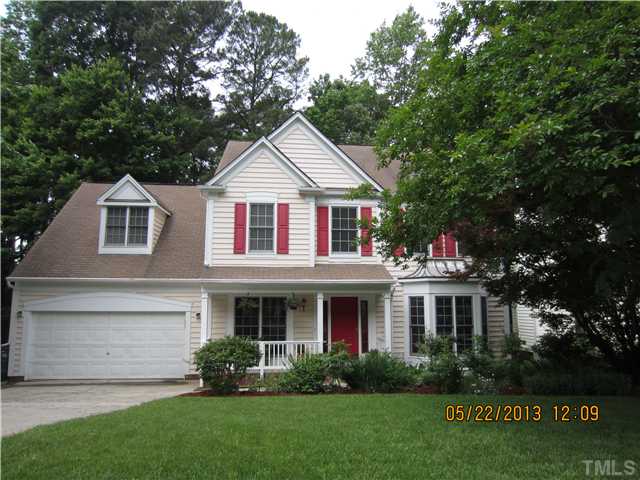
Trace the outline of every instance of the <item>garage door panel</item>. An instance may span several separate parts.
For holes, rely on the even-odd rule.
[[[182,377],[187,369],[184,354],[185,348],[184,313],[144,312],[126,313],[34,312],[33,316],[28,349],[27,374],[29,378],[55,379],[110,378],[173,378]]]

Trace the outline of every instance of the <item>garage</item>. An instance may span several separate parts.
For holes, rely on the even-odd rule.
[[[25,379],[159,379],[182,378],[187,372],[189,362],[188,331],[190,304],[141,295],[100,293],[92,295],[75,295],[44,300],[25,305]]]

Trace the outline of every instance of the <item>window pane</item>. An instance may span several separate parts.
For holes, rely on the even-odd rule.
[[[107,245],[125,245],[127,207],[107,207],[107,213],[105,243]]]
[[[249,251],[273,251],[274,239],[274,204],[250,204],[249,234]]]
[[[452,336],[453,332],[453,320],[452,297],[448,296],[435,296],[436,306],[436,335],[441,336]]]
[[[357,207],[332,207],[332,252],[357,252]]]
[[[129,212],[128,245],[147,245],[148,221],[148,208],[144,207],[133,207],[129,209]]]
[[[262,339],[266,341],[286,341],[286,305],[285,298],[277,297],[264,297],[262,300]]]
[[[425,334],[424,303],[424,297],[420,296],[415,297],[409,297],[410,325],[411,353],[414,354],[418,353],[419,347],[423,343]]]
[[[237,297],[235,300],[235,336],[242,336],[257,340],[259,336],[259,298],[251,297]]]
[[[455,296],[456,318],[456,335],[457,351],[460,352],[472,348],[473,333],[472,296]]]

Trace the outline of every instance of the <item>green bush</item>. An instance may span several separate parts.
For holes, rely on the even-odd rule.
[[[463,368],[461,359],[453,352],[453,339],[449,337],[437,336],[429,334],[425,339],[423,344],[420,349],[421,353],[426,356],[426,362],[425,369],[422,376],[422,384],[427,385],[435,385],[442,393],[457,393],[461,391],[463,380]]]
[[[603,370],[588,369],[571,372],[544,371],[525,377],[524,384],[526,391],[531,394],[542,395],[629,395],[632,391],[632,383],[630,377],[620,373]]]
[[[343,373],[343,379],[352,389],[365,390],[371,392],[394,392],[416,384],[416,370],[390,354],[385,352],[379,352],[374,350],[365,354],[358,358],[352,358],[349,367]]]
[[[278,378],[277,387],[278,391],[293,393],[320,393],[326,389],[325,384],[330,371],[330,364],[329,360],[330,354],[309,354],[290,360],[289,369],[282,373]]]
[[[246,374],[247,369],[258,365],[261,357],[258,344],[246,338],[240,337],[227,337],[207,342],[194,354],[196,367],[204,383],[216,393],[225,394],[233,393],[238,390],[240,381]]]

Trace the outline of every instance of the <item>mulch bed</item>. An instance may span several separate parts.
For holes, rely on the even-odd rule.
[[[203,389],[181,394],[180,397],[260,397],[283,396],[298,396],[321,395],[350,395],[355,394],[359,395],[368,394],[372,394],[372,392],[361,390],[348,389],[317,393],[292,393],[265,391],[240,391],[229,394],[222,395],[207,389]],[[426,386],[417,387],[417,388],[395,393],[402,393],[426,395],[437,394],[441,393],[436,387]]]

